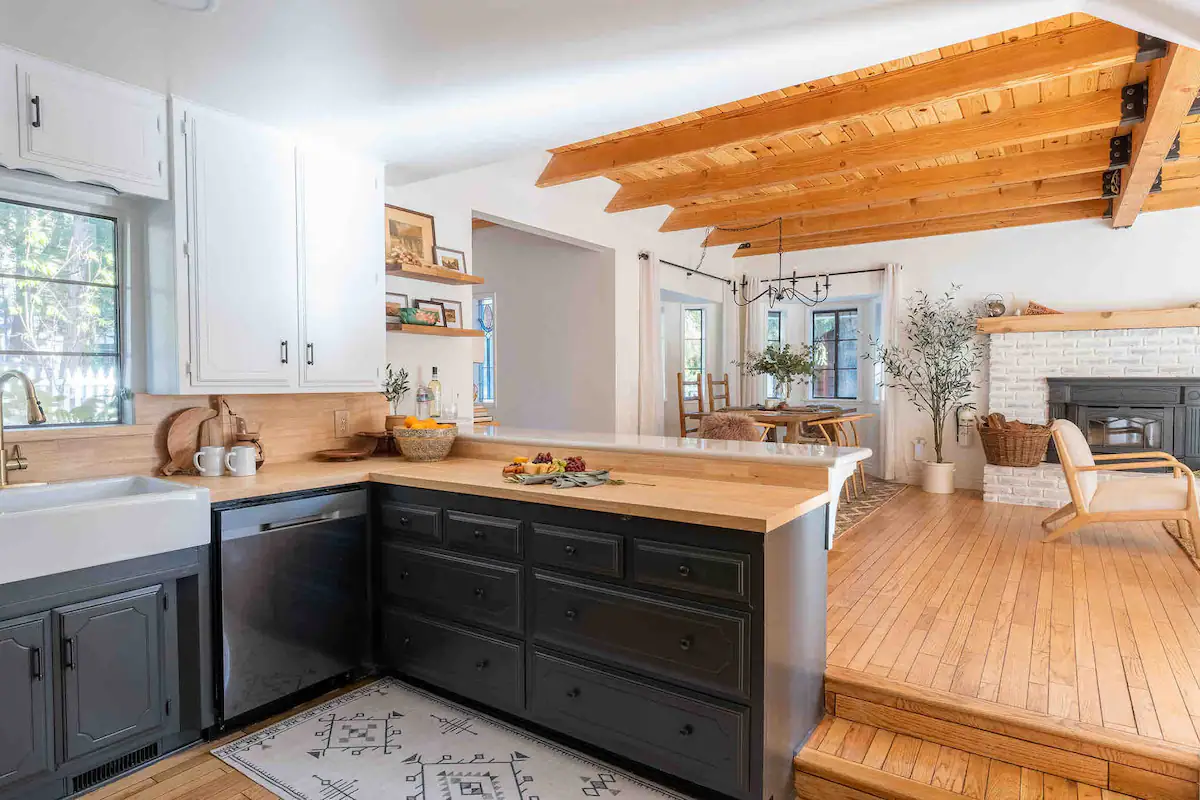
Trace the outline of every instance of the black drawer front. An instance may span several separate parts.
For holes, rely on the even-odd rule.
[[[749,697],[749,616],[740,612],[697,608],[661,599],[638,596],[621,590],[577,582],[542,573],[535,574],[533,635],[540,641],[659,676],[742,697]]]
[[[428,613],[518,633],[522,631],[522,571],[519,567],[408,547],[401,544],[386,542],[381,549],[383,588],[386,595],[404,600],[406,606]]]
[[[635,582],[652,587],[664,587],[714,597],[749,602],[750,558],[748,554],[727,552],[637,539],[633,545],[633,575]]]
[[[530,713],[536,721],[610,751],[718,791],[740,795],[749,790],[749,749],[750,709],[716,701],[704,701],[611,674],[536,650],[530,659]]]
[[[446,523],[446,542],[448,546],[483,554],[514,558],[519,557],[522,552],[521,522],[517,520],[449,510],[445,511]]]
[[[520,643],[475,632],[450,623],[424,618],[388,606],[383,613],[383,651],[387,664],[401,673],[426,681],[468,698],[503,709],[518,712],[524,708],[524,647]]]
[[[385,533],[434,544],[442,543],[441,518],[441,510],[435,507],[396,503],[384,499],[380,504],[380,522]]]
[[[578,572],[616,578],[623,577],[623,539],[620,535],[533,524],[532,556],[535,564]]]

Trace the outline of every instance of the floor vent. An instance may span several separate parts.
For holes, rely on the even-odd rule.
[[[86,772],[72,778],[72,794],[78,793],[109,780],[116,776],[133,768],[157,758],[159,754],[159,747],[157,742],[113,759]]]

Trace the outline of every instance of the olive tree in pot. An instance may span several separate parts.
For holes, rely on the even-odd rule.
[[[978,385],[974,380],[984,357],[984,345],[976,330],[977,319],[974,310],[955,305],[955,294],[960,287],[955,284],[950,291],[935,299],[920,291],[908,301],[908,311],[900,327],[904,344],[889,344],[872,339],[869,357],[880,365],[884,374],[882,385],[904,390],[913,404],[929,416],[933,424],[934,461],[926,461],[922,487],[928,492],[946,494],[954,492],[954,463],[945,461],[943,448],[946,423],[956,407],[966,404]]]

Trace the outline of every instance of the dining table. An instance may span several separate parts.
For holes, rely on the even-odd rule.
[[[786,428],[785,441],[789,443],[799,443],[803,432],[807,425],[855,413],[855,408],[838,408],[815,410],[801,407],[784,409],[766,409],[754,407],[731,407],[714,411],[695,411],[686,413],[684,417],[700,420],[710,415],[733,412],[742,413],[751,417],[758,423]]]

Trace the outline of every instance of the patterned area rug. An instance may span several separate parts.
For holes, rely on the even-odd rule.
[[[835,539],[862,522],[905,489],[909,484],[888,482],[872,477],[868,479],[867,489],[856,498],[842,499],[838,506],[838,516],[835,528]]]
[[[350,692],[213,751],[214,755],[279,796],[301,800],[560,800],[571,798],[607,798],[621,796],[623,800],[684,800],[688,799],[490,718],[449,703],[393,679],[384,679]]]
[[[1186,526],[1183,527],[1183,533],[1181,533],[1180,526],[1176,521],[1165,521],[1162,523],[1164,529],[1176,542],[1187,555],[1195,568],[1200,571],[1200,558],[1197,553],[1195,541],[1188,531]]]

